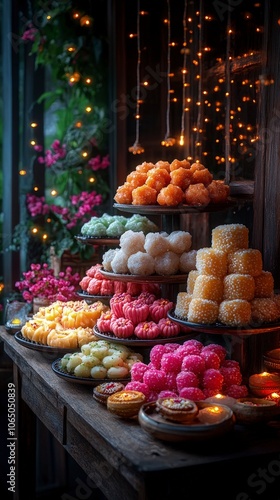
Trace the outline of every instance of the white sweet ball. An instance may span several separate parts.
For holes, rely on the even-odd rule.
[[[192,243],[192,237],[190,233],[186,231],[177,230],[179,231],[174,231],[169,234],[168,239],[170,246],[170,250],[178,254],[182,254],[183,252],[187,252],[190,250]]]
[[[147,253],[153,257],[155,257],[168,251],[170,247],[168,239],[168,234],[167,236],[163,233],[148,233],[146,236],[145,241],[144,248]]]
[[[179,265],[180,259],[179,255],[174,252],[170,251],[155,257],[155,270],[156,274],[161,275],[172,275],[176,274],[179,270]]]
[[[145,236],[143,232],[142,231],[138,232],[134,232],[133,230],[128,230],[123,233],[120,238],[120,248],[121,248],[123,252],[129,256],[137,252],[138,251],[144,251]]]
[[[155,266],[154,259],[152,256],[147,253],[139,251],[129,257],[127,262],[128,268],[130,273],[134,275],[141,275],[146,276],[154,274],[155,270]]]
[[[127,254],[123,252],[124,251],[120,249],[120,251],[116,253],[111,263],[111,267],[113,272],[117,274],[127,274],[128,272],[128,268],[127,264],[128,258]]]
[[[195,250],[190,250],[190,251],[182,253],[180,257],[180,261],[179,268],[180,272],[184,273],[188,273],[193,270],[196,270],[196,257],[197,251]]]
[[[111,263],[114,257],[114,256],[121,250],[117,248],[115,249],[110,249],[103,254],[102,261],[102,265],[105,271],[109,272],[113,272],[112,271]]]

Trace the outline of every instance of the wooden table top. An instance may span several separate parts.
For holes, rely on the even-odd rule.
[[[149,498],[148,492],[144,493],[143,483],[147,485],[154,474],[168,477],[171,482],[173,473],[177,483],[179,471],[183,480],[189,469],[191,475],[193,468],[230,463],[238,463],[241,458],[243,459],[275,454],[279,455],[279,431],[265,426],[261,428],[235,425],[233,431],[216,441],[197,444],[165,442],[155,438],[141,428],[137,420],[123,420],[113,415],[102,405],[93,399],[91,386],[69,382],[57,376],[50,366],[58,356],[54,354],[38,352],[20,345],[13,336],[7,333],[4,327],[0,327],[0,337],[4,342],[4,350],[17,367],[21,377],[21,397],[87,473],[95,462],[93,456],[89,457],[95,450],[110,467],[112,477],[114,471],[139,494],[134,498]],[[123,493],[113,498],[126,498]],[[127,498],[132,498],[132,493]]]

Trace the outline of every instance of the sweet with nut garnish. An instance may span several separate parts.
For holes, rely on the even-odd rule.
[[[139,391],[129,390],[124,390],[116,393],[109,396],[107,400],[107,409],[112,413],[120,417],[125,418],[131,418],[137,416],[139,411],[141,407],[146,401],[146,397],[143,393]]]
[[[156,402],[156,407],[159,413],[165,418],[172,421],[187,424],[193,422],[197,415],[199,410],[196,404],[191,400],[180,397],[172,397],[168,398],[159,398]]]

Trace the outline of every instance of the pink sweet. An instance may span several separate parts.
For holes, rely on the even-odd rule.
[[[138,323],[135,327],[134,333],[137,338],[142,339],[146,339],[151,340],[156,338],[160,336],[160,330],[158,326],[155,322],[151,321],[145,321]]]
[[[225,394],[236,399],[241,398],[248,396],[248,389],[246,385],[236,385],[234,384],[229,387],[228,388],[226,393]]]
[[[137,296],[141,293],[141,285],[140,283],[128,282],[126,283],[127,287],[127,293],[131,294],[131,295],[136,297]]]
[[[123,311],[125,318],[129,319],[136,325],[141,322],[145,321],[148,317],[149,313],[149,305],[138,299],[137,300],[133,300],[125,303],[123,306]]]
[[[139,362],[134,363],[131,367],[130,372],[131,376],[131,380],[134,381],[143,382],[143,376],[148,367],[145,363],[139,361]]]
[[[102,280],[100,290],[100,294],[104,296],[108,296],[113,295],[114,291],[114,283],[110,280],[105,279],[107,280]]]
[[[146,292],[142,291],[139,296],[138,298],[139,300],[143,300],[146,304],[150,305],[151,304],[156,300],[156,295],[147,291]]]
[[[158,395],[158,398],[173,398],[178,396],[179,395],[175,392],[168,390],[162,390],[164,391],[160,391]]]
[[[240,385],[242,381],[242,375],[239,369],[240,368],[232,367],[222,367],[221,366],[220,371],[223,376],[224,380],[224,384],[225,386],[229,386],[234,384],[236,385]]]
[[[111,310],[118,318],[124,316],[123,311],[123,305],[128,302],[130,302],[133,300],[131,295],[127,293],[115,293],[111,299],[110,300],[110,306]]]
[[[196,374],[199,374],[205,371],[205,360],[199,355],[191,354],[184,357],[182,363],[181,369],[183,370],[187,370],[191,371]]]
[[[204,389],[208,389],[217,390],[218,392],[221,391],[223,384],[224,379],[223,376],[220,371],[212,368],[205,370],[202,381]]]
[[[163,354],[161,361],[161,368],[166,372],[174,372],[178,373],[180,371],[181,367],[181,361],[180,357],[176,355],[176,352],[168,352]]]
[[[182,359],[186,356],[191,354],[200,355],[200,350],[197,346],[193,345],[182,345],[176,350],[177,356],[178,354],[181,358]]]
[[[126,293],[127,289],[127,284],[125,282],[119,281],[114,281],[114,292],[115,294]]]
[[[204,388],[203,391],[206,399],[207,398],[215,396],[221,392],[217,389],[212,389]]]
[[[158,398],[158,396],[159,392],[157,391],[150,391],[149,397],[148,398],[148,402],[155,402]]]
[[[161,333],[160,336],[164,338],[175,337],[179,335],[181,330],[180,326],[168,318],[163,318],[159,320],[158,325],[160,329]]]
[[[185,387],[180,391],[179,396],[184,398],[189,399],[193,401],[197,401],[204,400],[205,398],[205,396],[203,392],[200,388],[196,387]]]
[[[153,346],[150,352],[150,361],[158,368],[160,368],[161,364],[161,359],[164,353],[166,352],[165,347],[165,346],[161,344],[156,344],[158,345]]]
[[[203,343],[199,341],[196,339],[190,339],[186,340],[183,344],[185,346],[191,346],[189,345],[196,346],[200,351],[204,347]]]
[[[221,367],[230,368],[236,368],[240,369],[240,366],[238,361],[233,360],[229,359],[224,360],[221,364]]]
[[[87,288],[92,278],[89,276],[84,276],[80,282],[79,283],[80,286],[83,291],[87,291]]]
[[[179,392],[185,387],[198,387],[199,385],[199,380],[196,374],[190,371],[182,371],[177,375],[176,380],[177,389]]]
[[[153,391],[160,391],[165,389],[166,387],[166,375],[164,371],[163,370],[159,370],[147,369],[143,375],[143,382],[148,385],[149,389]]]
[[[219,357],[221,362],[226,358],[226,353],[227,355],[226,349],[222,346],[218,344],[208,344],[207,346],[203,347],[203,349],[201,350],[205,351],[210,350],[215,352]]]
[[[156,300],[150,305],[150,316],[153,321],[158,322],[159,322],[160,319],[168,317],[167,316],[167,312],[174,307],[174,303],[165,298],[161,298]]]
[[[173,342],[171,343],[166,343],[165,346],[165,352],[172,352],[176,351],[178,347],[181,344],[178,344]]]
[[[177,392],[177,385],[176,381],[177,373],[175,372],[169,372],[171,373],[166,373],[166,388],[169,390],[174,391],[172,392]]]
[[[100,295],[101,282],[102,281],[95,278],[92,278],[89,283],[87,288],[87,292],[92,295]]]
[[[141,392],[148,398],[150,394],[150,390],[148,386],[145,383],[137,381],[132,381],[127,383],[125,389],[128,390],[138,391]]]
[[[219,369],[220,367],[220,358],[214,351],[208,350],[203,351],[202,349],[200,356],[205,360],[205,367],[206,369],[210,368]]]

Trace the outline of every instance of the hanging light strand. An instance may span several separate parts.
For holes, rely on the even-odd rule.
[[[203,2],[204,1],[200,0],[199,21],[199,45],[198,49],[199,61],[198,87],[198,100],[197,105],[198,109],[196,129],[196,133],[195,148],[197,157],[200,158],[201,144],[202,120],[202,86],[203,56],[202,36],[203,28],[202,24],[203,20]]]
[[[182,147],[183,146],[185,141],[185,111],[186,89],[186,75],[187,69],[186,71],[187,51],[187,0],[185,0],[184,8],[183,21],[183,48],[182,50],[183,54],[183,58],[182,81],[182,105],[181,126],[181,130],[179,143]]]
[[[141,58],[141,50],[140,27],[140,0],[138,0],[137,10],[138,8],[137,17],[137,65],[136,76],[137,80],[136,95],[136,112],[135,116],[136,122],[136,137],[133,146],[129,147],[129,152],[132,152],[134,154],[140,154],[144,152],[144,148],[141,145],[139,141],[140,131],[140,80]]]
[[[226,51],[225,74],[226,80],[226,93],[225,100],[226,98],[225,111],[225,181],[228,185],[230,181],[231,171],[231,164],[230,160],[231,156],[230,133],[230,118],[231,96],[230,90],[231,70],[231,55],[230,57],[231,49],[231,21],[230,10],[228,11],[227,28],[227,38]]]
[[[171,25],[170,6],[170,2],[171,1],[167,0],[167,8],[168,12],[167,21],[167,97],[166,120],[166,132],[165,137],[163,141],[161,141],[161,145],[168,147],[174,145],[175,139],[170,136],[170,96],[171,84],[170,80],[171,62]]]

